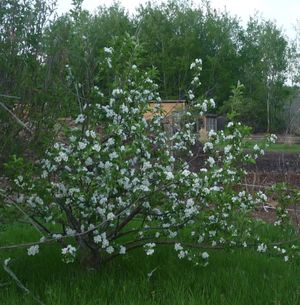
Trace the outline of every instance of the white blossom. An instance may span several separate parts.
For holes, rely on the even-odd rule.
[[[85,165],[87,166],[91,166],[93,163],[93,161],[91,157],[88,157],[85,161]]]
[[[266,252],[267,248],[267,245],[263,243],[262,243],[258,245],[257,250],[259,252]]]
[[[84,122],[86,117],[84,116],[86,115],[80,114],[79,114],[75,120],[76,125],[77,124],[82,123]]]
[[[114,213],[111,212],[107,214],[107,220],[110,221],[114,219],[115,217]]]
[[[210,166],[213,166],[215,163],[215,161],[213,157],[209,157],[207,160]]]
[[[29,256],[33,256],[39,253],[39,245],[34,245],[30,247],[27,249],[27,252]]]
[[[154,243],[147,243],[147,245],[146,243],[144,247],[146,250],[146,255],[150,256],[150,255],[154,254],[154,247],[157,245]]]
[[[172,172],[167,172],[165,173],[166,177],[167,180],[171,180],[174,179],[174,176]]]
[[[226,145],[224,148],[224,153],[227,154],[231,151],[232,147],[232,145]]]
[[[104,47],[104,52],[110,54],[114,53],[113,52],[113,48],[111,47]]]
[[[87,143],[83,142],[78,142],[78,149],[81,150],[85,149],[87,145]]]
[[[106,251],[108,254],[112,254],[114,252],[114,248],[112,246],[108,246],[106,249]]]
[[[76,255],[76,251],[77,251],[75,247],[71,245],[67,245],[67,247],[63,248],[62,248],[61,252],[64,257],[64,261],[67,263],[69,263],[73,262]]]
[[[179,251],[183,249],[183,248],[180,243],[175,243],[174,247],[175,251]]]
[[[100,152],[101,148],[101,146],[97,143],[93,145],[92,148],[94,150],[97,152]]]
[[[119,254],[124,255],[126,252],[126,247],[122,246],[120,246]]]
[[[203,147],[203,151],[206,153],[208,150],[212,150],[213,148],[213,144],[210,142],[206,142]]]
[[[201,255],[203,259],[208,259],[209,258],[209,254],[207,252],[203,252]]]

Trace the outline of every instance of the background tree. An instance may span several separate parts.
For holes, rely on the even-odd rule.
[[[284,101],[285,93],[284,83],[286,79],[287,66],[288,60],[288,47],[287,42],[281,31],[275,24],[269,21],[260,20],[256,17],[249,19],[247,28],[241,37],[242,46],[240,51],[241,59],[241,81],[245,86],[245,96],[249,98],[253,107],[249,107],[251,112],[249,114],[252,122],[257,121],[256,130],[264,130],[268,131],[282,128],[282,121],[278,114],[282,113]]]
[[[0,6],[0,94],[20,97],[17,104],[26,106],[18,107],[17,115],[26,118],[30,116],[31,125],[29,127],[33,131],[40,132],[43,130],[38,122],[47,119],[43,117],[43,109],[46,103],[47,79],[44,77],[49,67],[44,65],[45,53],[44,34],[46,27],[51,24],[51,18],[54,12],[55,1],[49,0],[28,0],[22,1],[2,0]],[[15,149],[20,148],[19,144],[22,139],[18,138],[19,132],[24,129],[11,114],[2,108],[0,111],[0,123],[1,127],[0,136],[2,144],[0,154],[4,156]],[[14,107],[15,99],[6,99],[5,96],[1,96],[1,100],[11,111]]]
[[[203,93],[206,98],[215,98],[218,108],[225,110],[221,105],[230,98],[230,88],[240,80],[245,86],[244,95],[243,121],[253,127],[255,131],[282,131],[286,129],[286,118],[283,114],[291,90],[286,85],[288,63],[293,57],[292,46],[275,23],[255,17],[250,19],[245,30],[237,18],[232,16],[227,12],[216,12],[205,0],[195,7],[191,1],[171,0],[161,4],[148,3],[137,10],[136,14],[131,16],[117,3],[109,7],[102,6],[93,14],[81,9],[82,0],[74,1],[72,9],[62,16],[55,16],[55,0],[28,0],[22,1],[2,0],[0,8],[0,47],[0,94],[16,96],[20,98],[20,104],[27,105],[14,109],[14,100],[2,98],[2,102],[13,112],[25,120],[32,135],[20,134],[25,129],[11,115],[7,110],[1,109],[1,138],[3,145],[2,156],[6,156],[25,147],[34,146],[36,151],[56,136],[51,132],[58,118],[73,117],[86,104],[95,103],[100,89],[109,94],[110,83],[114,80],[112,75],[103,77],[100,62],[104,47],[129,35],[135,35],[144,47],[140,61],[143,68],[157,67],[159,88],[163,99],[184,99],[190,86],[187,80],[191,78],[190,63],[193,59],[200,57],[204,64],[204,70],[200,77],[202,83]]]

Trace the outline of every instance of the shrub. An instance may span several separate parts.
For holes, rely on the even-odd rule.
[[[193,117],[197,114],[203,114],[214,106],[214,102],[195,97],[200,85],[201,60],[195,60],[190,66],[195,75],[191,83],[191,89],[187,94],[187,107],[182,128],[170,136],[163,128],[164,115],[161,109],[157,86],[151,78],[156,75],[154,70],[143,72],[136,64],[141,51],[139,45],[128,36],[122,43],[118,41],[119,48],[104,48],[101,78],[111,78],[111,89],[104,93],[95,85],[95,93],[98,97],[98,103],[87,104],[75,120],[77,127],[69,130],[66,140],[56,144],[46,152],[45,158],[34,165],[32,170],[18,166],[14,177],[9,204],[16,206],[24,212],[42,235],[40,241],[25,245],[29,255],[35,255],[44,244],[58,240],[62,245],[61,253],[66,262],[73,262],[78,252],[82,260],[92,265],[97,266],[137,248],[144,248],[146,255],[153,255],[157,246],[164,245],[172,246],[180,259],[185,258],[206,264],[209,256],[206,249],[255,246],[260,253],[266,251],[267,244],[252,232],[251,210],[267,201],[266,195],[260,192],[252,196],[237,186],[245,174],[242,164],[253,161],[263,150],[256,145],[253,151],[244,152],[243,137],[249,134],[250,130],[238,123],[230,122],[224,131],[218,133],[210,131],[209,142],[205,143],[203,149],[206,154],[205,166],[198,172],[191,172],[190,163],[196,156],[191,150],[197,138],[193,131]],[[154,114],[146,121],[144,114],[151,110]],[[150,110],[149,101],[155,101],[158,106]]]

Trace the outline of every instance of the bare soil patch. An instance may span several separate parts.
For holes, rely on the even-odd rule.
[[[257,161],[255,165],[247,166],[247,169],[252,172],[263,172],[267,173],[274,172],[280,173],[282,176],[282,173],[300,173],[300,153],[288,152],[266,152],[265,155],[260,157]]]

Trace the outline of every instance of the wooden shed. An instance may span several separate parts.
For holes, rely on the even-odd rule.
[[[186,106],[186,101],[184,100],[162,100],[160,103],[161,107],[166,118],[170,118],[175,112],[181,112],[185,110]],[[148,119],[152,118],[153,114],[152,110],[148,112],[147,111],[144,115],[145,118]],[[157,102],[150,102],[149,104],[151,109],[154,109],[157,104]]]
[[[165,116],[164,124],[166,129],[171,133],[179,129],[182,124],[182,117],[187,109],[187,102],[184,100],[162,100],[160,103],[162,109]],[[207,133],[211,130],[217,130],[217,126],[218,119],[216,114],[206,114],[203,116],[199,116],[194,118],[195,122],[195,132],[203,131]],[[152,118],[153,114],[151,111],[144,113],[144,118],[148,119]],[[158,104],[155,102],[150,102],[150,108],[153,109]]]

